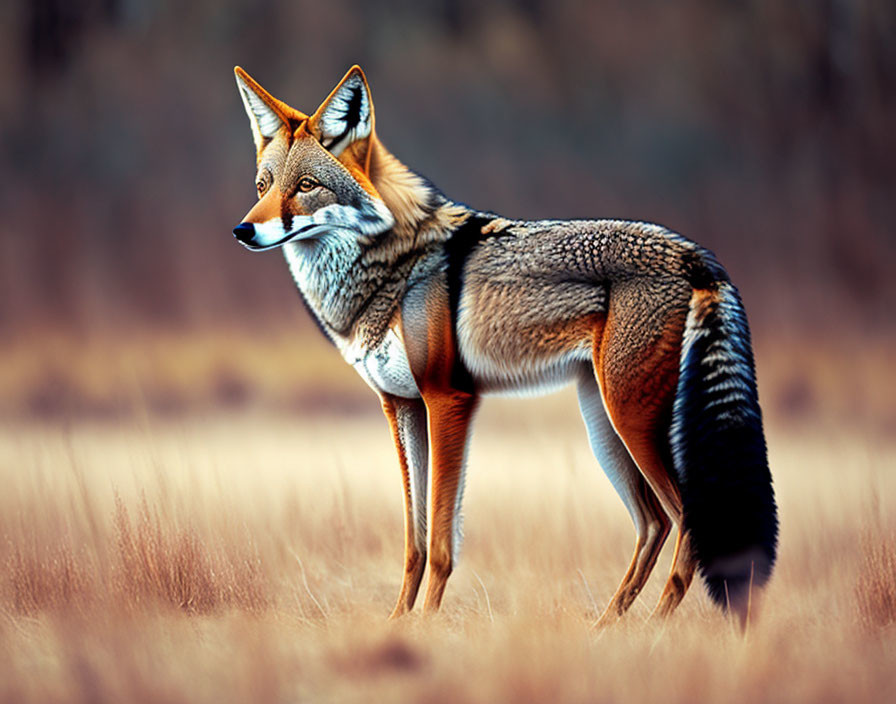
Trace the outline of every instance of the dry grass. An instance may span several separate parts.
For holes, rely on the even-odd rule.
[[[870,630],[891,627],[896,623],[896,534],[876,532],[864,535],[862,569],[858,577],[855,592],[856,601],[862,623]]]
[[[439,617],[386,622],[399,582],[402,544],[399,479],[384,421],[373,416],[354,419],[239,416],[135,424],[7,425],[0,444],[0,702],[384,701],[491,702],[893,701],[896,696],[896,591],[895,446],[826,428],[799,434],[771,432],[770,447],[782,516],[780,565],[763,601],[761,616],[744,639],[713,609],[697,584],[669,623],[646,622],[669,564],[668,550],[643,595],[620,626],[597,634],[589,625],[622,576],[633,541],[626,513],[591,458],[569,394],[540,401],[486,402],[473,443],[466,504],[467,545]]]

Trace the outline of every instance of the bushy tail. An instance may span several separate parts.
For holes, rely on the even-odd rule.
[[[684,333],[678,384],[670,429],[670,443],[682,496],[684,529],[689,532],[699,568],[712,600],[746,618],[751,588],[760,586],[768,580],[775,560],[778,523],[755,380],[755,371],[749,329],[739,294],[729,281],[717,281],[693,293]]]

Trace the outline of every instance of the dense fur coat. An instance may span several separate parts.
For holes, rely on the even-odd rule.
[[[712,253],[660,225],[612,220],[527,222],[508,220],[452,201],[390,154],[375,136],[373,103],[364,73],[354,66],[314,113],[307,115],[274,98],[238,67],[235,74],[256,144],[258,201],[233,233],[250,250],[282,248],[297,285],[311,313],[348,362],[379,395],[397,447],[405,491],[405,572],[394,616],[412,609],[427,561],[430,569],[425,608],[437,609],[459,548],[466,447],[479,396],[493,392],[539,392],[574,382],[594,453],[630,512],[638,535],[631,565],[601,619],[605,624],[623,614],[644,586],[673,523],[679,528],[672,568],[656,612],[668,615],[682,599],[698,566],[714,600],[746,620],[758,590],[770,577],[776,553],[777,520],[757,395],[749,330],[738,292]]]

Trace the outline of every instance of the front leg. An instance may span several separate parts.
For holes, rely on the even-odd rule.
[[[425,397],[429,418],[429,431],[432,453],[432,471],[431,520],[429,562],[430,572],[424,608],[426,612],[437,611],[440,605],[445,587],[460,546],[461,534],[460,515],[464,484],[464,467],[469,428],[477,403],[477,396],[454,390],[439,391],[434,393],[430,392]]]
[[[384,412],[388,420],[398,454],[402,474],[405,515],[405,535],[404,570],[401,589],[398,600],[390,618],[397,618],[412,609],[416,599],[426,563],[428,448],[426,407],[421,399],[410,399],[384,394],[381,399]]]

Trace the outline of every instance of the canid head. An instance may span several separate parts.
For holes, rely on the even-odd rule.
[[[250,250],[265,250],[298,240],[319,237],[331,231],[342,230],[366,236],[388,231],[395,221],[369,177],[371,142],[375,139],[373,107],[367,83],[361,68],[354,66],[313,114],[309,116],[274,98],[239,67],[235,68],[236,80],[250,123],[257,152],[256,188],[259,200],[234,230],[234,236]]]

